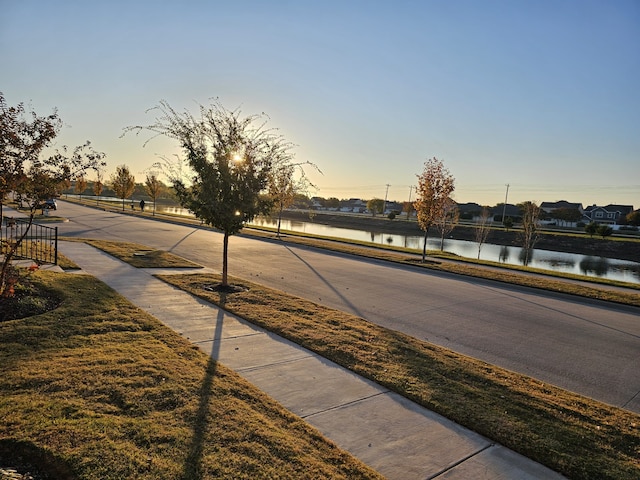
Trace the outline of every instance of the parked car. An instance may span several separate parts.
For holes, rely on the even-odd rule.
[[[44,203],[43,208],[57,210],[57,203],[55,199],[51,198],[49,199],[47,199]]]

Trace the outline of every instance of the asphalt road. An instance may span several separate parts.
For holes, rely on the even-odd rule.
[[[613,305],[459,276],[423,271],[417,268],[373,261],[301,247],[288,246],[276,241],[266,241],[235,236],[230,239],[229,273],[357,315],[370,321],[456,351],[640,414],[640,309]],[[69,223],[59,224],[59,235],[130,241],[169,251],[208,267],[220,270],[222,263],[222,235],[207,230],[101,211],[65,202],[59,202],[59,214],[69,218]]]

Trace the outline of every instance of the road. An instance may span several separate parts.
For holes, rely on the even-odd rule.
[[[360,316],[375,323],[534,378],[640,414],[640,309],[598,302],[450,274],[424,271],[418,268],[347,256],[304,247],[288,246],[280,242],[235,236],[230,239],[229,273]],[[220,270],[222,262],[222,235],[211,231],[93,209],[66,202],[59,202],[59,213],[70,221],[59,225],[59,235],[135,242],[169,251],[205,266]]]

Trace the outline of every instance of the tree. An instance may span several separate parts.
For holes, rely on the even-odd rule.
[[[311,202],[309,198],[308,194],[300,192],[294,194],[294,208],[306,209],[310,207],[311,206]]]
[[[187,111],[179,114],[163,100],[156,109],[161,114],[152,125],[128,127],[125,132],[146,130],[176,140],[179,144],[192,174],[189,178],[171,178],[181,205],[194,213],[197,218],[223,232],[223,257],[222,280],[219,288],[223,290],[233,290],[228,281],[228,251],[229,237],[239,232],[245,224],[259,214],[267,214],[272,207],[272,199],[263,193],[267,188],[274,160],[283,155],[289,147],[282,137],[265,128],[266,123],[261,116],[254,115],[243,117],[239,110],[227,110],[218,101],[207,107],[200,105],[200,113],[197,118]]]
[[[78,193],[81,201],[82,193],[86,190],[87,186],[87,181],[83,175],[79,175],[76,179],[76,181],[74,191]]]
[[[11,263],[16,252],[30,232],[36,209],[44,204],[47,199],[58,195],[63,185],[68,183],[71,178],[82,176],[90,169],[97,169],[104,165],[104,154],[96,152],[92,149],[89,142],[75,148],[71,156],[67,156],[67,146],[63,147],[47,158],[40,158],[43,150],[56,136],[62,123],[56,112],[47,117],[40,117],[34,112],[26,112],[22,103],[15,107],[8,107],[1,92],[0,95],[0,179],[0,215],[2,211],[2,202],[9,191],[14,190],[20,198],[28,198],[30,209],[28,224],[19,238],[2,244],[3,259],[0,274],[0,298],[12,295],[13,283],[19,281],[19,276]]]
[[[626,220],[628,225],[640,226],[640,210],[636,210],[626,215]]]
[[[413,212],[415,211],[415,209],[412,202],[408,201],[404,201],[403,204],[402,211],[406,213],[407,219],[408,220]]]
[[[551,217],[561,222],[565,223],[574,223],[581,219],[582,215],[578,209],[576,208],[561,207],[556,209],[551,213]]]
[[[444,239],[446,235],[452,231],[458,223],[460,214],[456,202],[449,198],[445,204],[442,213],[435,221],[435,225],[440,233],[440,250],[444,251]]]
[[[593,237],[593,235],[597,232],[598,226],[598,224],[597,223],[592,221],[593,222],[591,222],[585,226],[585,232],[591,236],[589,237]]]
[[[38,160],[41,153],[57,135],[62,125],[62,121],[55,110],[48,116],[40,117],[34,112],[27,112],[22,102],[12,107],[8,106],[2,92],[0,92],[0,218],[2,218],[2,208],[6,197],[9,192],[17,190],[20,183],[24,181],[26,172],[29,166]]]
[[[506,217],[503,222],[504,227],[508,230],[513,227],[514,222],[512,218],[510,217]]]
[[[482,246],[486,241],[490,232],[491,226],[491,217],[489,209],[487,207],[483,207],[479,218],[474,228],[475,229],[474,234],[475,240],[478,245],[478,259],[480,259],[481,250]]]
[[[103,173],[101,170],[97,170],[96,173],[96,180],[94,181],[92,189],[94,194],[96,197],[96,205],[100,204],[99,203],[99,196],[100,196],[102,192],[104,187],[103,180]]]
[[[530,259],[530,255],[538,238],[538,223],[541,211],[540,207],[534,202],[527,201],[519,205],[522,215],[522,230],[520,236],[521,241],[524,254],[524,266],[528,265]]]
[[[340,205],[340,201],[338,198],[334,197],[329,197],[331,198],[326,199],[323,205],[327,208],[338,209]]]
[[[318,170],[316,166],[310,162],[292,163],[293,156],[288,149],[282,149],[278,155],[274,157],[271,171],[269,175],[269,185],[268,190],[273,203],[274,210],[277,214],[277,237],[280,238],[281,221],[283,210],[293,205],[297,196],[307,191],[308,187],[312,185],[307,178],[304,169],[304,165],[310,165]],[[299,178],[295,178],[295,172],[299,172]]]
[[[425,262],[428,233],[429,229],[442,214],[447,202],[455,188],[455,179],[445,167],[442,161],[434,157],[425,162],[423,172],[418,176],[417,199],[414,204],[417,214],[418,222],[421,228],[425,232],[422,256],[422,262]]]
[[[150,172],[146,174],[145,185],[145,190],[151,199],[153,203],[153,208],[152,215],[155,216],[156,208],[156,202],[159,196],[163,186],[161,182],[158,177],[158,172]]]
[[[373,198],[367,202],[367,209],[372,212],[373,217],[374,216],[378,213],[383,213],[384,203],[385,203],[383,199],[375,198]]]
[[[603,239],[608,236],[612,235],[613,231],[612,227],[608,225],[599,225],[597,229],[597,234],[603,238]]]
[[[110,185],[118,198],[122,199],[122,209],[124,212],[125,206],[125,199],[133,193],[135,186],[135,179],[126,165],[121,165],[116,168],[116,172],[110,176]]]
[[[83,177],[89,170],[97,170],[106,165],[104,161],[105,154],[94,150],[89,141],[82,145],[75,147],[73,151],[69,156],[67,146],[63,146],[48,158],[31,161],[29,168],[18,186],[16,190],[20,196],[28,198],[32,203],[32,210],[44,204],[45,200],[52,197],[59,196],[62,190],[70,185],[71,178]]]

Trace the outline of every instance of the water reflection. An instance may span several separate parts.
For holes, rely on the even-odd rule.
[[[588,257],[583,258],[580,262],[580,270],[586,275],[590,275],[594,274],[600,277],[606,276],[609,270],[609,262],[607,258],[601,257]]]
[[[640,283],[640,263],[627,261],[559,252],[533,249],[527,256],[525,251],[519,247],[505,246],[483,243],[479,259],[517,265],[524,265],[526,260],[530,267],[589,276],[594,276],[633,283]],[[396,245],[420,251],[423,249],[424,236],[407,236],[331,227],[326,225],[298,221],[282,220],[282,229],[293,231],[302,231],[316,235],[329,236],[370,242],[380,244]],[[449,239],[444,240],[444,250],[466,258],[477,258],[478,246],[477,242]],[[440,250],[440,238],[428,237],[427,249]],[[260,218],[254,220],[253,225],[275,227],[275,221]]]

